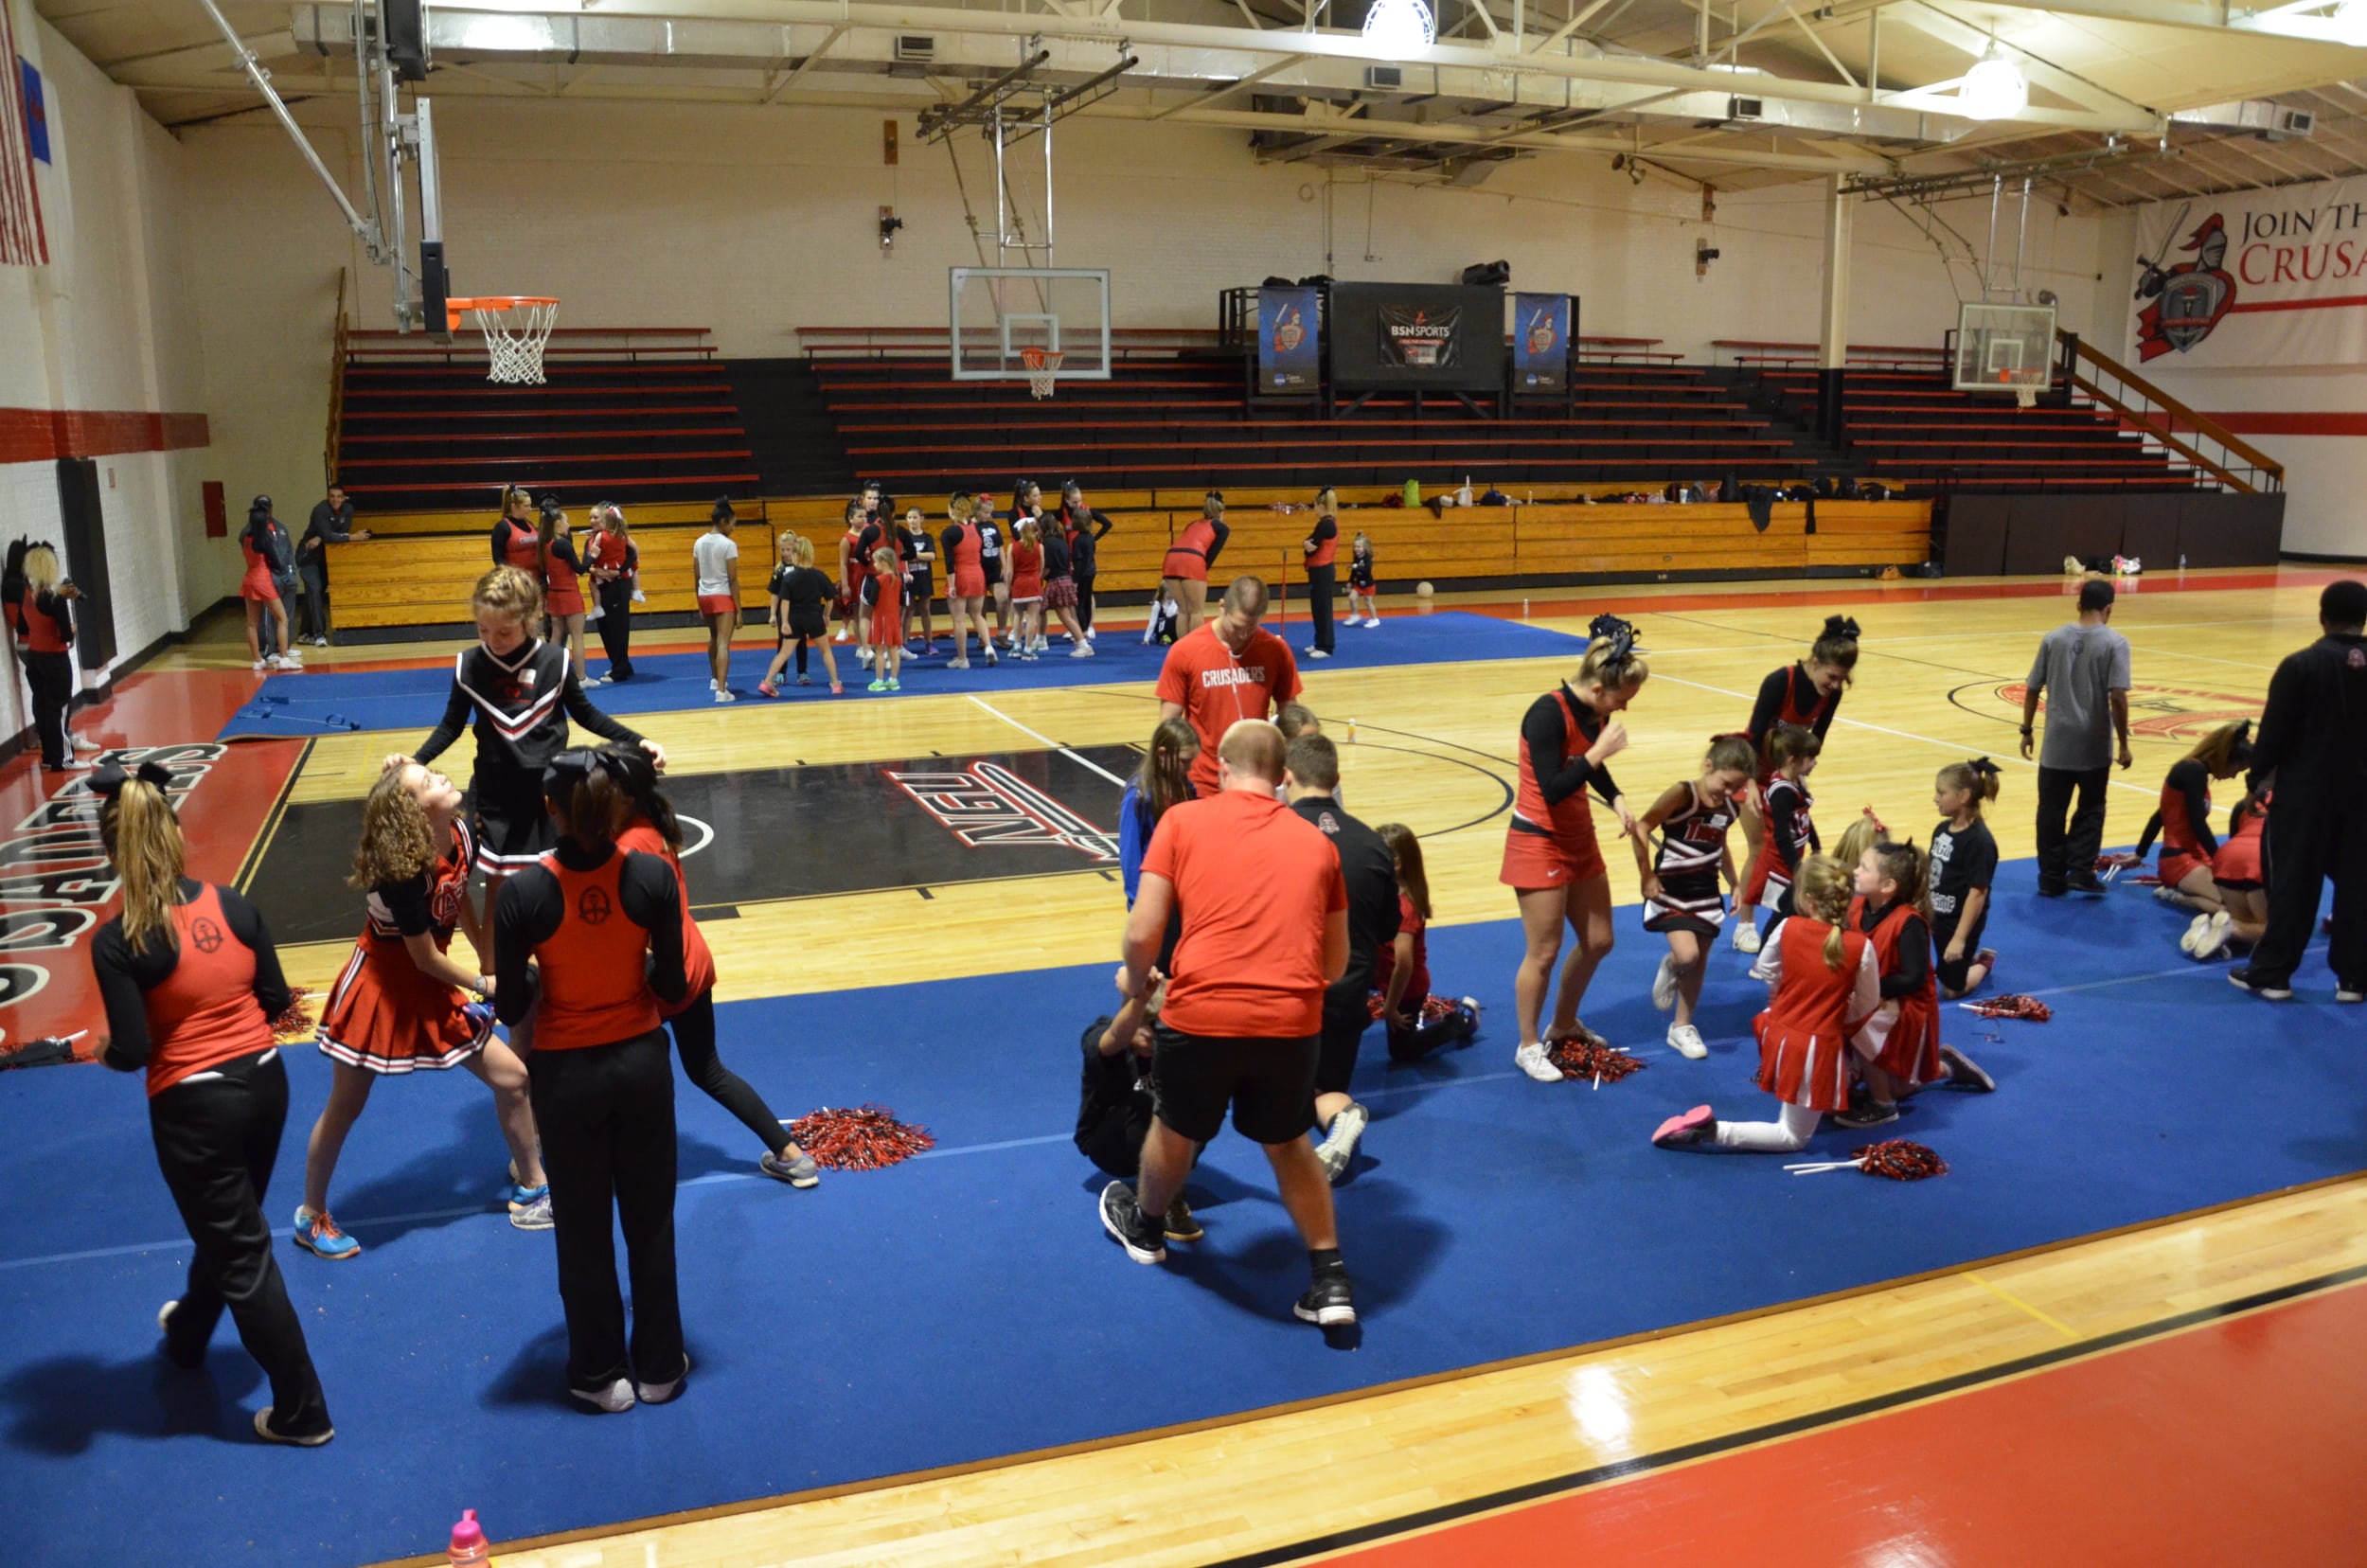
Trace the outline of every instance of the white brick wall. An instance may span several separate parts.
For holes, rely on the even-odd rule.
[[[943,325],[948,266],[977,262],[944,149],[923,146],[904,120],[902,166],[881,165],[880,112],[444,99],[436,105],[455,292],[557,294],[564,325],[703,325],[730,356],[794,354],[798,325]],[[1655,180],[1635,187],[1598,158],[1516,163],[1472,190],[1256,165],[1241,133],[1134,126],[1077,117],[1055,133],[1059,261],[1112,268],[1117,325],[1213,327],[1219,288],[1326,270],[1326,208],[1332,237],[1328,270],[1341,278],[1451,279],[1469,261],[1508,258],[1516,285],[1579,293],[1586,331],[1661,337],[1690,353],[1719,337],[1813,338],[1822,259],[1822,194],[1811,185],[1719,195],[1717,223],[1701,224],[1700,194]],[[329,201],[276,124],[251,116],[182,134],[187,214],[220,468],[235,499],[261,489],[287,502],[316,494],[336,272],[346,265],[360,278],[357,326],[389,326],[387,276],[362,262]],[[1929,241],[1886,206],[1858,210],[1852,330],[1860,342],[1934,343],[1953,322],[1956,293]],[[2068,324],[2081,326],[2093,296],[2097,225],[2039,203],[2032,217],[2028,282],[2063,295]],[[359,189],[343,106],[300,106],[325,158]],[[964,174],[992,251],[988,161],[974,137],[961,143]],[[874,225],[881,204],[907,219],[892,258],[881,258]],[[1694,241],[1704,235],[1724,253],[1706,280],[1694,277]],[[1021,164],[1028,202],[1040,169],[1032,146]]]

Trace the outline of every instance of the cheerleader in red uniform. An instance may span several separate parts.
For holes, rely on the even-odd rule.
[[[838,544],[838,579],[840,586],[835,614],[841,624],[834,640],[843,643],[848,641],[851,628],[860,646],[860,662],[869,664],[868,625],[863,590],[870,569],[859,543],[865,517],[861,500],[850,500],[845,508],[844,529]]]
[[[1192,522],[1178,534],[1162,561],[1161,599],[1176,606],[1174,638],[1179,641],[1206,619],[1205,603],[1212,570],[1230,534],[1223,518],[1225,508],[1222,492],[1211,490],[1204,496],[1202,517]]]
[[[1033,663],[1039,656],[1038,644],[1042,634],[1043,576],[1043,550],[1037,523],[1031,518],[1018,524],[1015,540],[1010,550],[1010,604],[1016,620],[1012,645],[1017,658]]]
[[[2158,836],[2162,843],[2155,897],[2161,901],[2197,912],[2180,947],[2188,950],[2220,908],[2212,867],[2219,846],[2209,826],[2212,782],[2236,778],[2251,764],[2250,721],[2218,726],[2169,770],[2162,788],[2158,808],[2148,821],[2135,850],[2120,864],[2141,865]]]
[[[970,629],[974,626],[988,665],[997,664],[996,649],[984,614],[989,589],[983,564],[983,539],[974,522],[975,499],[968,492],[954,492],[949,500],[949,526],[938,539],[947,563],[949,610],[953,629],[953,655],[947,668],[968,669]]]
[[[1430,993],[1426,934],[1431,906],[1423,852],[1412,829],[1393,822],[1374,829],[1392,853],[1399,887],[1398,930],[1391,942],[1376,947],[1373,981],[1378,1016],[1384,1022],[1391,1061],[1401,1062],[1418,1060],[1447,1045],[1468,1040],[1476,1030],[1480,1005],[1468,996],[1454,1002]]]
[[[903,651],[902,618],[903,579],[895,552],[883,546],[871,553],[871,570],[864,589],[869,606],[867,631],[874,678],[867,688],[874,692],[901,690],[899,678]]]
[[[1635,822],[1607,768],[1628,740],[1620,714],[1631,702],[1650,673],[1628,623],[1603,615],[1591,625],[1591,641],[1575,675],[1530,705],[1520,730],[1518,794],[1508,826],[1500,881],[1516,891],[1526,948],[1514,983],[1520,1036],[1515,1063],[1539,1082],[1560,1082],[1561,1071],[1548,1058],[1548,1043],[1573,1038],[1603,1042],[1578,1021],[1578,1009],[1593,971],[1614,944],[1611,890],[1587,796],[1590,787],[1616,815],[1624,831],[1633,833]],[[1541,1039],[1539,1028],[1567,925],[1579,943],[1561,969],[1551,1030]]]
[[[252,503],[248,522],[239,536],[244,565],[240,590],[244,605],[247,644],[254,669],[261,670],[294,667],[299,661],[290,638],[287,613],[273,578],[269,538],[273,526],[271,497],[258,494]],[[259,621],[264,614],[270,615],[278,634],[277,648],[290,650],[287,654],[260,652]]]
[[[308,1141],[303,1204],[295,1211],[295,1244],[328,1260],[357,1256],[362,1245],[335,1223],[329,1203],[329,1188],[344,1143],[380,1077],[464,1066],[490,1089],[515,1173],[507,1199],[511,1223],[521,1229],[549,1229],[552,1222],[524,1062],[492,1030],[492,980],[452,958],[448,948],[457,928],[480,954],[490,948],[469,892],[475,845],[461,818],[463,795],[450,779],[415,762],[383,772],[365,803],[363,830],[348,885],[366,891],[365,930],[324,1007],[316,1044],[335,1064],[329,1095]]]
[[[1791,913],[1795,867],[1808,855],[1822,853],[1822,845],[1810,815],[1814,802],[1806,781],[1818,764],[1822,741],[1812,730],[1784,723],[1771,732],[1761,754],[1773,762],[1774,772],[1760,790],[1759,802],[1763,832],[1739,888],[1735,917],[1748,919],[1750,911],[1762,903],[1771,907],[1777,920]]]
[[[1713,739],[1698,780],[1672,786],[1646,811],[1632,839],[1645,901],[1645,929],[1664,935],[1669,945],[1651,988],[1654,1007],[1675,1014],[1665,1039],[1672,1049],[1692,1060],[1706,1058],[1707,1048],[1693,1022],[1704,977],[1707,952],[1726,916],[1721,885],[1733,886],[1736,876],[1726,836],[1753,774],[1755,755],[1748,738],[1730,735]],[[1650,839],[1656,830],[1662,835],[1656,848]]]
[[[720,1060],[713,993],[717,971],[713,954],[694,921],[681,865],[681,829],[670,803],[658,788],[656,770],[645,755],[614,747],[601,749],[609,772],[622,783],[632,799],[631,814],[616,840],[618,849],[661,857],[674,873],[681,904],[684,962],[688,994],[679,1003],[659,1002],[659,1017],[669,1025],[685,1074],[701,1089],[755,1132],[766,1150],[758,1164],[765,1174],[803,1189],[818,1185],[818,1167],[785,1131],[785,1125],[753,1088]]]
[[[2198,931],[2191,931],[2180,946],[2198,961],[2224,956],[2236,950],[2248,952],[2266,933],[2269,915],[2263,846],[2271,794],[2267,792],[2248,795],[2231,813],[2228,838],[2216,847],[2212,865],[2215,895],[2221,906]]]
[[[1851,884],[1847,874],[1827,857],[1811,856],[1802,864],[1797,885],[1798,912],[1775,924],[1751,972],[1772,986],[1771,1003],[1753,1022],[1760,1048],[1759,1086],[1780,1102],[1778,1121],[1743,1123],[1718,1120],[1707,1104],[1665,1120],[1651,1137],[1655,1146],[1676,1149],[1718,1149],[1758,1152],[1793,1152],[1803,1148],[1826,1114],[1847,1108],[1855,1057],[1870,1055],[1860,1026],[1880,1007],[1879,975],[1874,945],[1863,934],[1846,929]]]
[[[1940,1043],[1938,988],[1932,961],[1925,857],[1912,845],[1878,841],[1863,850],[1856,865],[1848,925],[1872,942],[1878,968],[1881,1005],[1862,1027],[1863,1046],[1873,1052],[1863,1070],[1866,1101],[1835,1116],[1837,1124],[1854,1129],[1883,1125],[1898,1117],[1897,1101],[1941,1080],[1982,1091],[1995,1088],[1993,1080],[1957,1050]]]
[[[1767,822],[1763,811],[1765,789],[1773,782],[1780,764],[1771,754],[1771,740],[1778,726],[1789,725],[1808,729],[1821,744],[1836,717],[1839,702],[1851,681],[1858,657],[1860,628],[1853,618],[1828,616],[1806,659],[1770,673],[1761,684],[1745,733],[1762,750],[1758,791],[1745,803],[1740,820],[1749,852],[1743,870],[1743,892],[1736,904],[1733,943],[1737,952],[1756,953],[1761,939],[1755,924]]]
[[[545,607],[549,638],[567,651],[574,676],[588,685],[585,635],[586,602],[581,590],[581,574],[586,568],[574,548],[569,519],[554,496],[545,495],[541,503],[538,537],[539,566],[545,585]]]

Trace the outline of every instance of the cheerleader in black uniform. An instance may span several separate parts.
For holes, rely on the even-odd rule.
[[[1354,535],[1348,578],[1349,625],[1360,625],[1359,601],[1362,604],[1361,625],[1367,629],[1377,629],[1380,625],[1377,606],[1377,584],[1373,548],[1368,536],[1361,531]]]
[[[222,1311],[229,1310],[243,1344],[269,1379],[273,1402],[253,1417],[258,1435],[268,1442],[317,1447],[334,1434],[300,1322],[276,1263],[262,1206],[287,1115],[288,1083],[269,1023],[292,999],[260,912],[235,891],[186,878],[184,836],[167,796],[169,771],[151,761],[132,777],[111,763],[93,775],[102,843],[122,884],[123,909],[92,938],[91,962],[107,1018],[100,1060],[116,1070],[146,1072],[149,1111],[158,1165],[195,1247],[185,1293],[158,1312],[165,1356],[184,1369],[201,1366]]]
[[[541,590],[529,574],[513,567],[496,567],[478,580],[472,602],[481,643],[456,655],[453,687],[442,722],[413,756],[386,757],[385,768],[434,761],[474,719],[475,759],[471,790],[476,868],[488,877],[488,900],[497,897],[502,880],[538,863],[557,839],[542,797],[542,771],[567,741],[569,719],[606,739],[643,747],[662,770],[663,749],[597,710],[584,693],[562,650],[532,635],[543,613]]]
[[[383,774],[365,802],[362,835],[348,884],[366,891],[365,931],[329,993],[318,1029],[317,1047],[336,1064],[329,1097],[308,1141],[304,1200],[294,1223],[295,1244],[328,1260],[356,1256],[362,1245],[336,1224],[329,1205],[329,1187],[344,1143],[380,1077],[464,1066],[490,1089],[516,1174],[508,1190],[510,1223],[523,1230],[549,1229],[552,1223],[523,1061],[492,1031],[491,979],[454,959],[448,949],[456,929],[480,954],[490,948],[469,893],[474,846],[460,817],[462,794],[448,777],[414,763]]]
[[[1721,886],[1734,887],[1736,877],[1727,835],[1754,771],[1755,752],[1748,737],[1730,735],[1714,738],[1697,781],[1671,786],[1645,813],[1632,839],[1645,900],[1645,929],[1664,934],[1669,944],[1651,988],[1654,1007],[1675,1013],[1665,1040],[1680,1054],[1699,1060],[1707,1049],[1693,1021],[1704,977],[1705,956],[1725,920],[1726,907]],[[1655,829],[1661,834],[1657,846],[1647,852],[1647,843]]]
[[[1814,801],[1806,785],[1820,757],[1822,740],[1812,730],[1790,724],[1779,724],[1765,742],[1761,756],[1773,763],[1773,776],[1764,784],[1759,798],[1765,832],[1737,893],[1735,918],[1750,918],[1750,911],[1764,903],[1771,909],[1771,926],[1793,913],[1793,888],[1799,866],[1807,856],[1822,852],[1822,844],[1810,816]]]
[[[1744,799],[1740,819],[1748,850],[1743,871],[1743,889],[1735,911],[1734,947],[1739,952],[1757,953],[1760,941],[1754,915],[1764,879],[1766,822],[1764,793],[1773,783],[1779,761],[1771,753],[1771,737],[1779,727],[1795,726],[1810,730],[1820,744],[1829,731],[1859,656],[1860,625],[1852,617],[1827,616],[1807,658],[1770,673],[1761,683],[1745,733],[1761,749],[1757,794]]]
[[[675,1399],[687,1373],[673,1250],[677,1157],[673,1073],[659,1009],[687,998],[679,884],[663,858],[618,846],[632,803],[601,753],[578,750],[556,753],[543,776],[556,847],[503,885],[495,914],[498,1014],[514,1027],[535,1011],[535,1047],[529,1059],[533,1101],[552,1189],[559,1285],[568,1330],[567,1389],[572,1399],[610,1414]],[[633,1302],[631,1337],[615,1271],[614,1236],[620,1227],[625,1239]]]

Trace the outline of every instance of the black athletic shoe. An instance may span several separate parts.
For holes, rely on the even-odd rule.
[[[2108,891],[2104,883],[2092,876],[2085,880],[2076,880],[2067,882],[2067,892],[2073,894],[2093,897],[2105,897]]]
[[[1204,1238],[1204,1232],[1183,1196],[1179,1195],[1168,1206],[1164,1221],[1164,1233],[1166,1240],[1179,1243],[1195,1243]]]
[[[1357,1321],[1350,1282],[1344,1272],[1319,1277],[1293,1306],[1294,1316],[1326,1329],[1353,1326]]]
[[[1163,1263],[1166,1259],[1163,1226],[1148,1221],[1142,1212],[1131,1189],[1124,1182],[1112,1182],[1106,1186],[1099,1201],[1099,1214],[1105,1229],[1123,1245],[1130,1258],[1146,1265]]]
[[[2229,971],[2228,978],[2232,984],[2256,996],[2272,1001],[2288,1001],[2293,994],[2288,984],[2273,985],[2256,978],[2250,967],[2239,967]]]
[[[1899,1117],[1899,1109],[1895,1103],[1885,1103],[1868,1099],[1854,1107],[1835,1114],[1832,1118],[1837,1125],[1854,1130],[1876,1127],[1896,1121]]]

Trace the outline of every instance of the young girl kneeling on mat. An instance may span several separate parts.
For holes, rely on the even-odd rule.
[[[1913,845],[1878,842],[1865,848],[1856,865],[1849,925],[1872,943],[1879,975],[1880,1007],[1860,1031],[1875,1052],[1863,1068],[1866,1100],[1836,1115],[1837,1124],[1854,1129],[1882,1125],[1898,1118],[1898,1101],[1937,1081],[1984,1091],[1995,1088],[1993,1080],[1960,1052],[1940,1043],[1940,1014],[1930,932],[1925,857]]]
[[[1737,880],[1727,833],[1736,819],[1742,795],[1753,776],[1757,753],[1746,735],[1724,735],[1712,739],[1699,780],[1672,785],[1644,814],[1632,838],[1645,901],[1645,929],[1665,935],[1670,950],[1662,961],[1650,992],[1655,1008],[1675,1011],[1666,1038],[1668,1044],[1687,1059],[1701,1060],[1708,1051],[1693,1021],[1704,977],[1706,956],[1727,916],[1721,884],[1732,889]],[[1655,829],[1662,835],[1656,847],[1650,842]]]
[[[1939,954],[1938,982],[1943,999],[1954,1000],[1968,994],[1989,977],[1998,960],[1995,951],[1980,946],[1998,860],[1997,843],[1981,816],[1984,803],[1997,800],[2001,787],[2000,770],[1984,757],[1941,768],[1935,782],[1934,806],[1946,818],[1933,829],[1929,855],[1932,936]]]
[[[2247,952],[2266,934],[2268,919],[2267,869],[2263,847],[2270,793],[2249,794],[2230,813],[2228,837],[2216,846],[2210,866],[2219,911],[2198,918],[2180,940],[2181,949],[2200,962],[2219,957],[2236,949]]]
[[[329,1208],[329,1187],[345,1141],[381,1077],[463,1066],[490,1089],[515,1173],[508,1194],[509,1221],[520,1229],[550,1229],[553,1222],[524,1062],[492,1030],[492,979],[459,963],[447,951],[457,929],[480,956],[492,947],[469,893],[474,841],[460,818],[462,795],[449,778],[413,762],[383,774],[365,802],[363,830],[347,885],[366,891],[365,931],[331,990],[318,1028],[317,1047],[335,1063],[329,1097],[309,1137],[303,1203],[295,1214],[294,1240],[325,1260],[358,1256],[362,1245],[337,1226]]]
[[[1854,1060],[1873,1055],[1859,1027],[1880,1007],[1879,975],[1873,942],[1858,932],[1846,930],[1851,879],[1834,861],[1817,854],[1801,862],[1793,887],[1795,913],[1776,922],[1750,972],[1771,985],[1771,1004],[1753,1020],[1761,1056],[1757,1083],[1780,1102],[1779,1119],[1768,1122],[1720,1122],[1706,1104],[1664,1121],[1651,1137],[1655,1146],[1672,1149],[1718,1149],[1758,1152],[1793,1152],[1803,1148],[1824,1115],[1848,1106]]]
[[[1466,1042],[1475,1034],[1480,1008],[1471,997],[1453,1000],[1431,994],[1425,933],[1431,908],[1423,853],[1412,829],[1393,822],[1376,829],[1395,860],[1399,892],[1399,923],[1393,941],[1376,949],[1373,981],[1392,1062],[1415,1060],[1450,1044]]]

